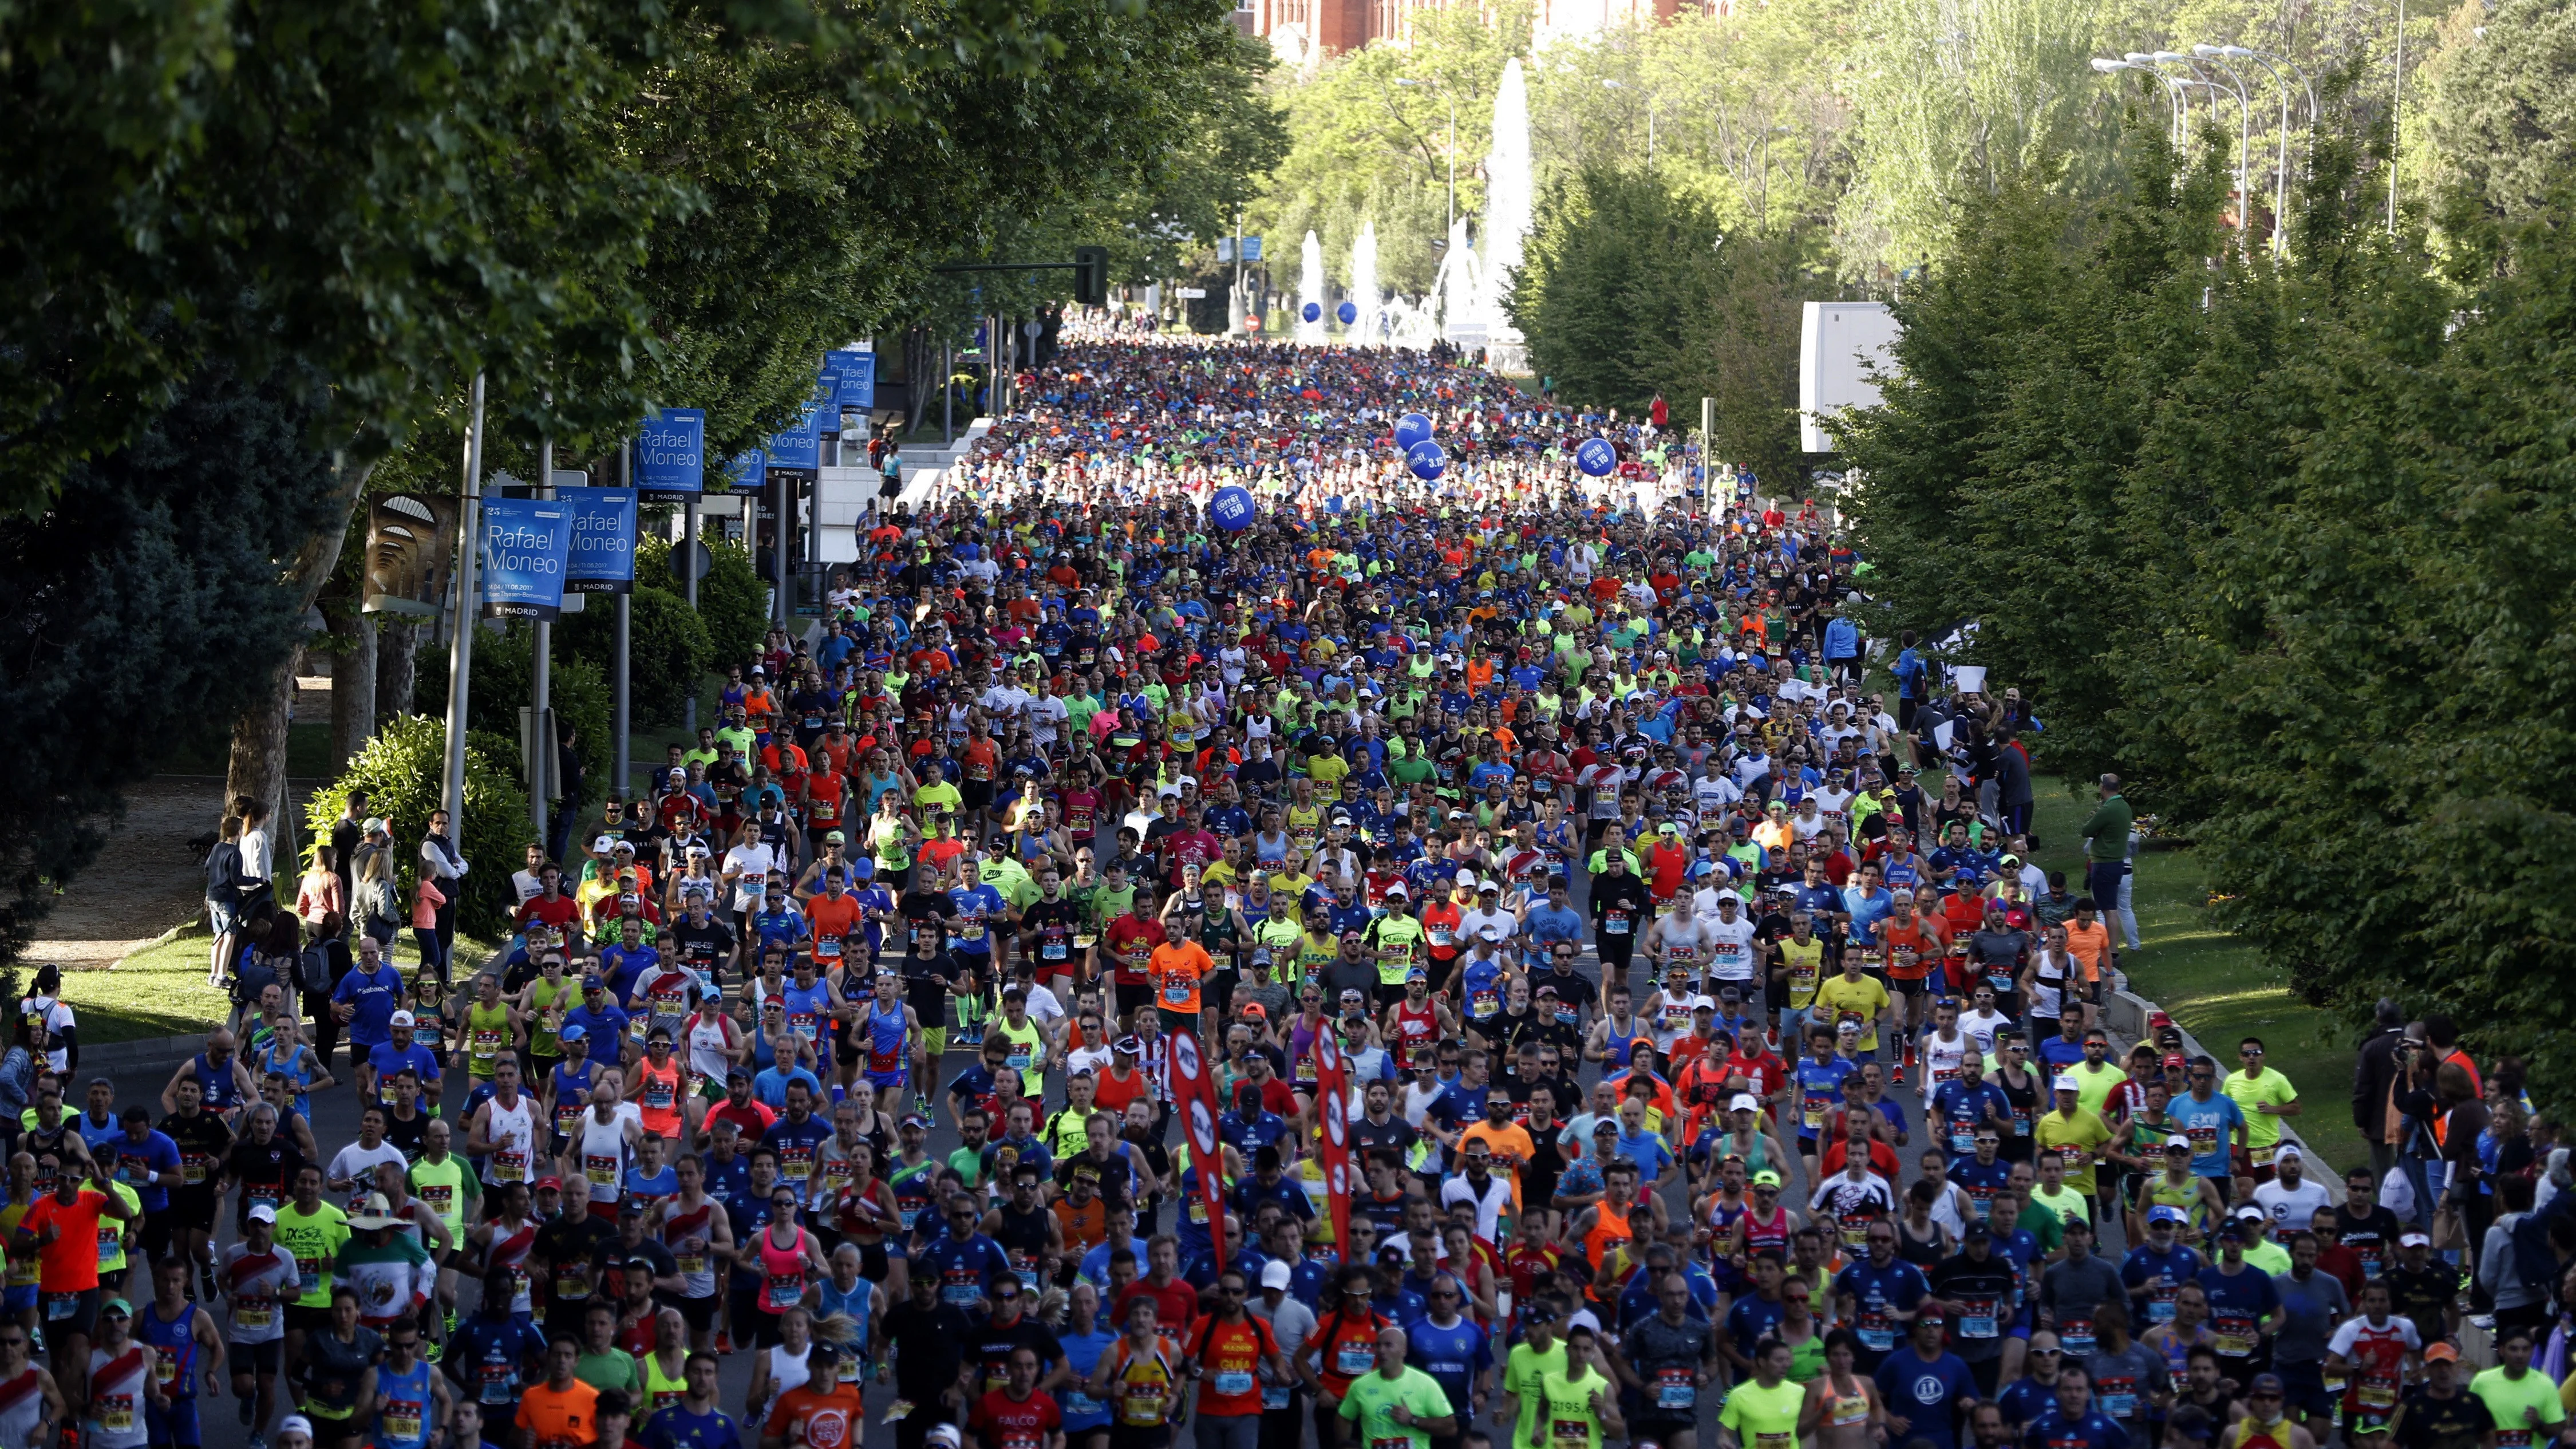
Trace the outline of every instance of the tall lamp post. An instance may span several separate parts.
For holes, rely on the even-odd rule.
[[[2290,148],[2291,98],[2289,76],[2296,76],[2306,95],[2309,131],[2312,137],[2318,116],[2318,107],[2314,89],[2302,70],[2287,58],[2256,51],[2242,46],[2217,47],[2217,53],[2233,58],[2251,60],[2272,75],[2280,92],[2279,150],[2276,167],[2275,248],[2276,254],[2286,249],[2286,185]]]
[[[2183,134],[2185,103],[2180,87],[2175,80],[2144,61],[2144,54],[2134,54],[2125,59],[2095,58],[2090,61],[2090,67],[2098,73],[2107,75],[2126,70],[2142,73],[2161,83],[2167,94],[2173,111],[2172,131],[2178,142]]]

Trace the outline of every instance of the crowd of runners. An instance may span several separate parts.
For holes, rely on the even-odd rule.
[[[818,627],[732,669],[717,721],[551,855],[471,862],[348,801],[333,839],[271,883],[258,811],[226,822],[209,901],[239,1015],[145,1103],[78,1075],[75,1019],[40,973],[0,1083],[24,1102],[8,1157],[0,1447],[191,1445],[236,1413],[251,1446],[857,1449],[872,1430],[902,1449],[1302,1449],[1600,1449],[1606,1440],[1674,1449],[2128,1449],[2146,1444],[2521,1449],[2565,1433],[2560,1295],[2576,1200],[2510,1064],[2473,1062],[2445,1023],[2389,1020],[2362,1052],[2353,1100],[2371,1157],[2327,1165],[2285,1131],[2312,1107],[2249,1037],[2220,1063],[2159,1018],[2115,1036],[2137,828],[2116,780],[2100,781],[2069,872],[2042,869],[2030,837],[2035,703],[1939,665],[1868,606],[1866,550],[1644,419],[1547,408],[1454,356],[1088,336],[1017,380],[1023,408],[983,437],[927,510],[872,513]],[[498,960],[455,961],[438,901],[507,871],[519,930]],[[1193,1063],[1216,1085],[1214,1160],[1173,1129]],[[1409,412],[1437,430],[1448,470],[1419,478],[1392,443]],[[1335,1194],[1318,1145],[1342,1131],[1362,1180]],[[1210,522],[1218,488],[1258,500],[1248,528]],[[315,1118],[347,1093],[355,1138],[317,1141]],[[398,929],[417,924],[424,966],[391,965]],[[1618,450],[1598,479],[1572,458],[1594,436]]]

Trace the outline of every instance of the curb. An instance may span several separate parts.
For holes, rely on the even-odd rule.
[[[209,1032],[82,1045],[80,1074],[88,1074],[91,1068],[115,1069],[166,1064],[175,1070],[178,1063],[203,1051],[213,1024],[209,1024]],[[483,971],[498,968],[503,954],[497,951],[464,977],[468,980]],[[191,921],[164,934],[163,940],[173,939],[193,928],[202,930],[201,924]]]
[[[2156,1003],[2127,988],[2128,974],[2121,972],[2121,986],[2110,993],[2103,1013],[2114,1029],[2126,1035],[2131,1042],[2148,1039],[2148,1022],[2159,1013],[2171,1018],[2172,1014]],[[2307,1161],[2330,1168],[2334,1166],[2307,1144],[2290,1122],[2282,1122],[2282,1142],[2296,1144]],[[2330,1200],[2340,1207],[2344,1198],[2341,1169],[2321,1172],[2311,1172],[2309,1176],[2327,1188]],[[2199,1043],[2197,1037],[2175,1019],[2174,1026],[2181,1033],[2186,1054],[2222,1060]]]

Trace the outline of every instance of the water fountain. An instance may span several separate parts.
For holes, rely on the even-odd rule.
[[[1453,344],[1470,349],[1486,344],[1489,326],[1483,308],[1483,287],[1476,255],[1468,243],[1468,222],[1463,216],[1453,220],[1445,252],[1432,288],[1442,316],[1441,336]]]
[[[1524,241],[1532,225],[1533,171],[1527,89],[1520,58],[1508,59],[1499,84],[1495,104],[1491,147],[1486,162],[1488,191],[1483,240],[1482,290],[1479,311],[1485,325],[1489,365],[1502,372],[1527,371],[1526,342],[1510,321],[1503,305],[1522,261]]]
[[[1352,246],[1351,259],[1351,299],[1358,315],[1346,334],[1348,340],[1361,345],[1372,345],[1384,340],[1377,272],[1378,239],[1372,218],[1364,222]]]
[[[1323,319],[1324,291],[1321,246],[1316,231],[1306,231],[1302,244],[1298,310],[1294,336],[1297,344],[1321,346],[1326,342],[1326,324]],[[1317,308],[1316,321],[1305,320],[1308,307]]]

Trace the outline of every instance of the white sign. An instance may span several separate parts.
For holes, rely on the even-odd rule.
[[[1835,446],[1825,420],[1842,409],[1875,406],[1880,400],[1879,378],[1896,370],[1891,349],[1901,330],[1886,303],[1805,302],[1798,383],[1802,449],[1808,452],[1831,452]]]
[[[1184,300],[1197,300],[1204,299],[1208,294],[1206,288],[1192,287],[1181,287],[1175,289],[1174,294],[1178,298]]]

